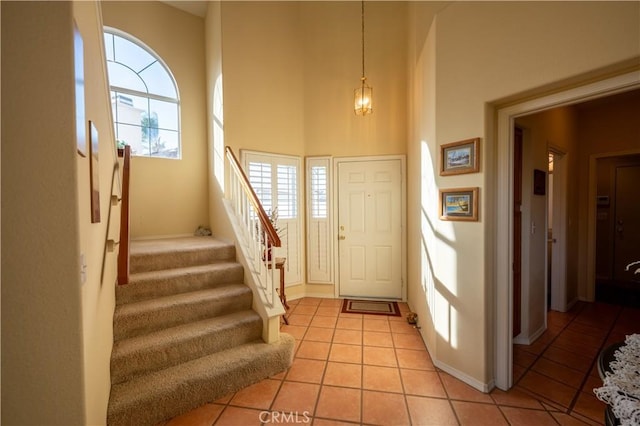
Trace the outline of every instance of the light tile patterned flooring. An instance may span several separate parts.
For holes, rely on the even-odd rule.
[[[165,426],[304,424],[318,426],[343,425],[598,425],[603,423],[604,405],[593,396],[591,389],[601,385],[594,360],[603,345],[624,339],[624,335],[640,331],[640,310],[601,304],[577,303],[569,313],[549,312],[548,329],[532,346],[514,346],[514,387],[507,392],[496,389],[487,395],[478,391],[434,366],[417,330],[405,322],[404,314],[408,309],[406,304],[399,304],[404,316],[394,317],[340,313],[342,300],[305,298],[290,302],[289,325],[283,325],[282,330],[296,337],[295,359],[289,370],[168,421]]]

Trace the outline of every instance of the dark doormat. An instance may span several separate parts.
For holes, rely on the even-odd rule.
[[[401,314],[397,302],[377,301],[346,299],[345,298],[342,308],[342,313],[368,314],[394,316],[401,316]]]

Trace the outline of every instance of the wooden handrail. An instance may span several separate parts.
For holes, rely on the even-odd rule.
[[[257,213],[263,229],[267,235],[268,245],[275,247],[281,247],[281,242],[276,230],[258,198],[249,181],[237,158],[229,146],[225,146],[226,155],[234,172],[239,178],[240,183],[251,204]]]
[[[129,201],[130,171],[130,164],[131,150],[129,145],[125,145],[123,151],[123,166],[121,210],[120,223],[120,244],[118,256],[118,285],[128,284],[129,280],[129,257],[130,241],[129,218]],[[117,154],[120,156],[120,149]]]

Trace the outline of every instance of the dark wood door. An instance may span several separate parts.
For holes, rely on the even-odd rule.
[[[523,134],[522,129],[516,127],[514,130],[514,166],[513,174],[514,178],[513,185],[513,299],[512,303],[513,307],[513,338],[521,333],[521,256],[522,198],[522,152]]]
[[[640,282],[640,259],[640,204],[637,199],[638,191],[638,182],[640,182],[640,165],[616,167],[615,194],[615,222],[613,276],[615,281],[621,283]]]

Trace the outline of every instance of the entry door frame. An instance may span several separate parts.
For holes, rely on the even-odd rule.
[[[339,180],[338,172],[339,164],[350,162],[355,162],[366,163],[376,161],[399,160],[401,168],[401,241],[401,257],[402,301],[407,302],[407,252],[406,231],[407,211],[406,207],[407,203],[406,188],[406,155],[383,155],[380,156],[333,157],[333,161],[333,210],[333,217],[337,219],[333,221],[332,237],[334,242],[337,242],[339,233],[338,225],[339,209],[339,193],[340,189],[338,184]],[[334,280],[335,284],[334,289],[334,297],[339,299],[340,289],[340,274],[339,249],[336,243],[334,253]]]
[[[552,248],[551,265],[547,265],[547,270],[551,266],[551,309],[562,312],[566,312],[569,308],[567,299],[566,282],[566,273],[567,219],[566,213],[567,207],[566,201],[568,177],[566,172],[567,166],[567,154],[550,144],[547,151],[553,153],[554,159],[552,202],[553,207],[552,216],[553,227],[552,232]],[[544,259],[548,259],[548,255]]]
[[[512,332],[512,299],[513,225],[512,185],[513,175],[513,139],[515,118],[561,106],[565,106],[635,89],[640,87],[640,71],[634,71],[584,85],[497,109],[496,148],[496,174],[495,197],[496,219],[494,223],[507,225],[496,226],[493,234],[495,251],[494,255],[495,273],[495,305],[494,328],[495,332],[494,383],[499,389],[507,390],[513,385],[512,365],[513,361]],[[591,220],[596,208],[593,202],[593,213],[589,210],[588,244],[587,253],[589,265],[595,265],[595,219]],[[595,280],[595,267],[588,267],[586,280],[588,288],[593,288]],[[596,191],[591,187],[595,182],[590,173],[589,189],[591,194]]]

